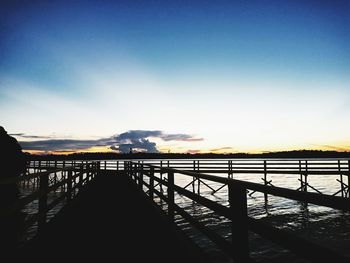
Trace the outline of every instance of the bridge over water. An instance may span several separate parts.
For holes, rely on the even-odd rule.
[[[19,178],[4,180],[1,184],[15,183],[26,189],[31,188],[31,193],[23,196],[11,207],[1,210],[1,216],[5,218],[36,205],[38,210],[26,217],[23,224],[24,228],[31,229],[33,238],[21,242],[15,249],[17,256],[44,260],[51,257],[58,259],[80,259],[99,258],[106,261],[111,258],[122,262],[135,262],[139,259],[156,262],[208,262],[212,261],[237,262],[257,261],[251,254],[251,232],[290,250],[297,259],[302,258],[311,262],[321,262],[326,259],[338,262],[349,262],[349,254],[323,243],[314,242],[294,233],[247,215],[248,198],[260,193],[266,205],[272,195],[295,201],[306,207],[310,205],[324,206],[341,211],[349,216],[350,205],[349,190],[350,164],[349,160],[340,160],[162,160],[64,161],[33,161],[28,164],[28,172]],[[203,220],[197,220],[179,201],[182,197],[213,211],[208,216],[215,216],[229,225],[228,234],[217,233]],[[225,256],[216,258],[210,257],[182,231],[175,222],[179,222],[179,217],[208,238]],[[325,194],[309,182],[308,178],[320,175],[334,176],[340,188],[331,194]],[[300,185],[295,190],[277,186],[271,179],[276,174],[281,176],[290,175],[296,176]],[[262,175],[261,183],[256,183],[234,179],[239,174]],[[226,200],[219,202],[205,194],[204,187],[213,197],[221,191],[226,191]],[[344,236],[349,237],[350,230],[344,225]],[[176,180],[179,176],[187,177],[187,181]]]

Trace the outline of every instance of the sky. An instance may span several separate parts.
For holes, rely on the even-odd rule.
[[[66,153],[78,151],[109,151],[124,152],[133,149],[152,152],[258,152],[309,149],[332,150],[350,150],[350,37],[350,1],[298,1],[116,1],[6,1],[0,1],[0,125],[19,141],[24,150],[37,153]]]

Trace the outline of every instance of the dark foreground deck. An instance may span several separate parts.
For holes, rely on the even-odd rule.
[[[122,174],[117,175],[110,175],[100,176],[84,188],[74,200],[64,208],[48,223],[46,228],[31,242],[16,255],[27,261],[32,259],[36,262],[40,261],[65,261],[69,262],[87,260],[98,260],[98,262],[206,262],[200,250],[195,246],[172,225],[163,214],[159,213],[159,209],[147,198],[143,192],[139,191],[131,180]]]

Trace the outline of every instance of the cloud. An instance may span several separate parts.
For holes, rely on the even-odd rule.
[[[157,148],[156,147],[156,143],[148,141],[150,140],[143,138],[142,139],[134,140],[131,141],[131,143],[119,144],[118,147],[113,148],[116,149],[120,152],[122,153],[126,153],[133,150],[140,151],[144,152],[157,153],[159,152]],[[113,149],[112,146],[111,149]]]
[[[160,152],[156,147],[156,143],[150,141],[148,138],[159,138],[165,141],[200,141],[204,138],[197,138],[191,135],[187,134],[167,134],[162,131],[158,130],[130,130],[130,131],[120,134],[115,138],[118,145],[110,148],[115,149],[121,152],[128,152],[132,149],[136,149],[141,151],[150,152]]]
[[[161,134],[160,138],[161,138],[165,141],[203,141],[203,138],[198,138],[191,136],[193,135],[183,134]]]
[[[155,142],[151,142],[149,138],[158,138],[164,141],[181,141],[185,142],[194,141],[200,141],[204,140],[188,134],[168,134],[158,130],[132,130],[110,137],[93,140],[60,139],[33,140],[29,141],[18,141],[24,150],[51,151],[56,151],[56,152],[88,149],[89,148],[99,146],[105,146],[113,150],[123,153],[128,153],[130,150],[153,153],[158,153],[159,151]],[[13,135],[26,139],[44,138],[41,136],[25,135],[24,133],[13,134]]]
[[[159,138],[165,141],[201,141],[204,139],[202,138],[197,138],[192,135],[186,134],[169,134],[162,132],[164,131],[156,130],[131,130],[129,131],[121,134],[117,136],[118,141],[119,140],[132,139],[137,139],[146,138],[150,137]]]
[[[63,139],[53,139],[47,140],[25,141],[19,141],[21,147],[25,150],[29,150],[52,151],[59,151],[76,150],[80,150],[90,148],[96,146],[107,146],[114,142],[109,138],[103,138],[105,139],[91,140],[85,140]]]
[[[28,135],[24,133],[12,133],[14,134],[9,134],[10,136],[14,136],[19,138],[32,139],[52,139],[52,137],[50,136],[44,136],[32,135]]]

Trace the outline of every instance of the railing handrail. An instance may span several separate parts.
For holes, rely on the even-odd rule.
[[[168,203],[168,214],[173,221],[174,219],[174,209],[192,224],[205,234],[221,248],[240,262],[247,262],[249,256],[248,233],[248,229],[260,234],[264,237],[280,243],[285,247],[296,253],[314,261],[318,262],[326,257],[331,257],[338,262],[348,262],[348,258],[328,248],[307,240],[287,231],[283,230],[267,225],[261,221],[247,216],[247,206],[246,189],[257,191],[317,205],[322,205],[343,210],[350,210],[350,203],[348,199],[332,196],[306,192],[271,186],[205,174],[193,171],[183,171],[167,167],[163,167],[130,161],[124,164],[127,175],[131,176],[139,185],[141,190],[143,185],[148,187],[150,196],[153,200],[153,194],[155,193],[162,199]],[[220,236],[198,221],[180,207],[174,203],[174,192],[177,192],[203,205],[218,214],[222,215],[231,220],[232,233],[236,233],[232,236],[232,244],[230,245]],[[230,207],[225,206],[186,189],[174,183],[174,174],[177,173],[193,177],[193,181],[203,179],[228,185],[228,196]],[[167,195],[156,189],[154,184],[155,180],[158,185],[165,185],[167,188]],[[160,177],[156,177],[154,173],[164,174],[168,174],[168,179]],[[144,182],[143,175],[149,176],[149,183]]]
[[[78,168],[80,169],[82,167],[88,165],[94,164],[97,162],[91,162],[87,163],[79,164],[75,165],[66,167],[57,168],[55,169],[51,169],[47,171],[32,173],[27,174],[15,177],[10,177],[4,178],[0,180],[0,185],[3,184],[7,184],[18,183],[26,180],[35,178],[47,175],[48,174],[66,171],[74,170]],[[46,167],[42,167],[42,169],[48,168]]]
[[[163,172],[170,172],[177,173],[194,177],[219,183],[226,184],[236,183],[247,189],[286,198],[292,199],[298,201],[303,201],[314,204],[349,211],[350,209],[350,200],[341,197],[329,195],[322,195],[315,193],[306,192],[294,190],[286,188],[266,185],[250,182],[229,178],[225,178],[207,174],[190,171],[184,171],[176,169],[165,167],[154,166],[154,165],[143,164],[144,166],[151,167],[155,169],[158,169]]]

